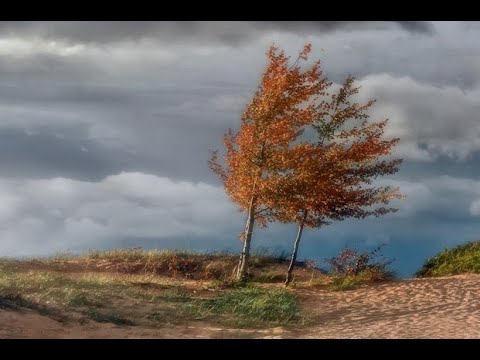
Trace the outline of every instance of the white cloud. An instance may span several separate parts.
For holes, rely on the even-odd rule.
[[[85,182],[62,178],[36,180],[14,181],[0,180],[0,254],[21,255],[26,253],[63,251],[74,248],[96,247],[130,237],[166,239],[179,238],[194,235],[201,238],[219,239],[227,233],[237,234],[241,226],[242,218],[225,194],[223,189],[202,183],[176,182],[166,178],[140,173],[122,173],[105,178],[99,182]]]
[[[383,178],[374,182],[379,185],[389,185],[400,188],[400,192],[408,197],[404,200],[395,200],[392,205],[398,208],[398,212],[388,216],[395,218],[413,218],[419,216],[423,218],[430,216],[437,219],[439,222],[443,218],[455,219],[462,218],[468,218],[469,216],[480,215],[480,181],[466,178],[459,178],[448,176],[442,176],[438,177],[428,177],[419,179],[415,181],[401,180]]]
[[[397,77],[386,74],[369,75],[358,82],[362,87],[360,94],[361,99],[376,98],[377,102],[372,112],[372,116],[377,119],[390,118],[386,131],[386,136],[400,137],[400,144],[397,149],[396,153],[406,158],[421,161],[433,161],[440,156],[446,156],[459,160],[464,160],[474,152],[480,150],[480,87],[465,92],[456,87],[440,87],[420,82],[408,77]]]
[[[475,199],[471,204],[470,208],[470,212],[472,216],[480,216],[480,199]]]
[[[227,241],[226,247],[239,245],[235,240],[242,228],[244,218],[224,193],[223,188],[201,183],[178,181],[138,172],[125,172],[109,176],[98,182],[86,182],[63,178],[35,180],[0,180],[0,255],[20,255],[102,247],[107,245],[122,246],[122,240],[130,238],[181,239],[185,237]],[[389,225],[398,220],[411,220],[428,214],[438,219],[474,216],[480,215],[480,181],[443,176],[436,178],[426,178],[416,181],[381,179],[376,183],[397,186],[408,196],[406,200],[393,203],[400,211],[382,218],[375,233],[358,228],[370,245],[388,241],[391,235],[388,231]],[[271,230],[256,232],[255,245],[267,246],[280,244],[278,238],[284,235],[285,227],[273,226]],[[344,225],[334,224],[328,227],[337,234],[341,234]],[[288,231],[294,231],[294,226],[288,226]],[[352,229],[355,234],[356,224]]]
[[[67,56],[71,56],[80,54],[86,50],[85,45],[80,43],[72,44],[60,41],[54,41],[38,38],[30,39],[26,39],[15,37],[8,37],[4,38],[0,38],[0,56],[10,56],[14,58],[22,58],[32,56],[38,54],[44,54],[60,56],[62,57]]]

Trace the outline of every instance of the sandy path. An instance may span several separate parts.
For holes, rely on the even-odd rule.
[[[318,325],[308,329],[301,337],[330,338],[480,338],[480,274],[474,274],[432,279],[421,279],[409,280],[351,291],[332,293],[325,293],[309,296],[303,295],[305,306],[316,308],[316,314],[314,322]]]
[[[102,324],[91,322],[87,324],[64,324],[29,311],[23,312],[6,311],[0,310],[0,338],[234,338],[238,337],[251,338],[438,338],[480,338],[480,274],[430,279],[408,280],[350,291],[333,293],[324,291],[300,291],[299,296],[302,306],[312,311],[312,322],[309,326],[296,329],[275,328],[264,330],[247,330],[225,329],[198,322],[187,325],[166,327],[158,329]]]

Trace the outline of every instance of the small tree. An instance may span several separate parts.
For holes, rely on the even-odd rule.
[[[253,229],[256,222],[263,226],[271,219],[281,198],[286,195],[278,187],[288,169],[285,165],[285,160],[294,157],[291,146],[302,134],[306,126],[312,125],[316,117],[317,109],[314,100],[321,95],[325,95],[324,90],[330,85],[322,75],[318,61],[302,72],[299,64],[306,60],[312,46],[308,43],[301,52],[293,65],[289,66],[289,57],[272,45],[267,53],[269,62],[268,66],[262,77],[259,87],[253,99],[247,107],[241,119],[240,129],[235,133],[230,129],[224,137],[225,148],[224,165],[219,164],[218,153],[214,151],[209,162],[210,167],[221,179],[228,195],[247,215],[245,230],[242,235],[243,247],[240,257],[237,273],[238,280],[245,277],[250,252]]]
[[[373,99],[364,104],[359,104],[352,101],[352,96],[358,93],[359,89],[353,86],[354,79],[349,76],[338,92],[323,99],[317,106],[317,120],[313,126],[317,133],[318,142],[300,143],[291,154],[296,156],[289,159],[285,166],[291,170],[281,183],[282,192],[289,195],[282,198],[275,214],[276,219],[286,223],[296,222],[298,229],[285,282],[286,287],[291,281],[294,267],[302,234],[304,227],[319,227],[332,221],[339,221],[348,218],[364,218],[368,216],[381,216],[398,210],[384,206],[394,199],[404,198],[396,189],[386,186],[374,186],[371,181],[377,177],[397,172],[402,159],[385,160],[384,156],[390,155],[393,147],[398,143],[399,139],[383,140],[383,135],[387,120],[369,123],[367,111],[375,104]]]

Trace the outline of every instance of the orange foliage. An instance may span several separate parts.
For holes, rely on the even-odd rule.
[[[383,140],[383,135],[387,120],[369,123],[367,113],[376,101],[372,100],[363,105],[351,101],[351,97],[358,93],[359,88],[353,87],[354,79],[349,76],[338,93],[322,99],[316,108],[317,112],[313,127],[317,131],[318,142],[302,142],[291,147],[289,158],[285,158],[284,167],[288,170],[277,184],[275,210],[271,215],[274,219],[284,222],[301,222],[308,227],[316,227],[326,223],[330,220],[342,220],[349,217],[362,218],[372,215],[380,216],[397,210],[385,206],[393,199],[401,199],[405,197],[396,189],[386,186],[372,186],[372,180],[380,176],[392,174],[398,171],[402,159],[386,159],[400,139]]]
[[[291,156],[291,144],[302,135],[306,126],[311,124],[317,111],[316,106],[312,100],[319,95],[325,95],[325,89],[331,85],[322,75],[319,62],[316,62],[305,71],[301,71],[300,62],[307,60],[312,45],[308,44],[304,47],[293,67],[288,65],[289,57],[273,45],[268,52],[269,65],[263,75],[257,92],[243,114],[239,131],[235,133],[230,129],[224,137],[226,152],[224,159],[225,166],[221,166],[218,161],[218,153],[214,152],[210,161],[210,167],[222,180],[228,195],[245,211],[254,208],[255,218],[262,226],[266,226],[268,215],[274,200],[271,196],[275,193],[275,188],[285,169],[285,160]]]
[[[397,172],[402,159],[387,159],[399,139],[384,140],[383,135],[387,120],[369,122],[368,112],[374,104],[374,99],[360,105],[352,100],[359,90],[354,85],[354,79],[349,76],[337,92],[332,91],[333,84],[324,77],[318,60],[303,70],[301,64],[307,62],[312,46],[308,43],[299,54],[293,65],[289,66],[289,57],[273,45],[268,52],[269,64],[261,79],[258,89],[242,116],[239,131],[228,130],[224,138],[225,149],[224,165],[220,164],[217,152],[213,152],[209,165],[222,181],[228,195],[248,216],[244,238],[245,242],[239,268],[243,272],[242,259],[248,258],[253,225],[256,221],[263,227],[270,221],[293,222],[300,226],[317,227],[331,220],[342,220],[349,217],[362,218],[371,215],[380,216],[397,210],[385,206],[393,199],[402,198],[397,189],[372,185],[372,179]]]

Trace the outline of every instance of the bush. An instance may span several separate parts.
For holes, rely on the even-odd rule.
[[[391,272],[387,268],[393,261],[393,259],[386,259],[381,253],[382,245],[370,252],[360,252],[354,249],[346,248],[342,249],[339,255],[325,260],[330,265],[331,271],[334,275],[349,276],[356,276],[362,273],[369,273],[377,275]]]
[[[388,268],[394,260],[385,258],[381,253],[382,245],[370,252],[360,252],[356,250],[348,248],[344,248],[338,256],[325,260],[330,266],[331,272],[333,276],[332,281],[329,288],[334,291],[339,291],[352,289],[364,283],[370,282],[387,280],[393,278],[393,272]]]
[[[233,269],[232,262],[225,260],[213,260],[207,264],[203,272],[203,279],[224,279],[229,276]]]
[[[182,256],[182,254],[174,254],[170,258],[168,264],[168,270],[172,273],[174,277],[178,275],[181,275],[187,278],[193,278],[194,273],[200,269],[202,263],[199,259],[189,256]]]

